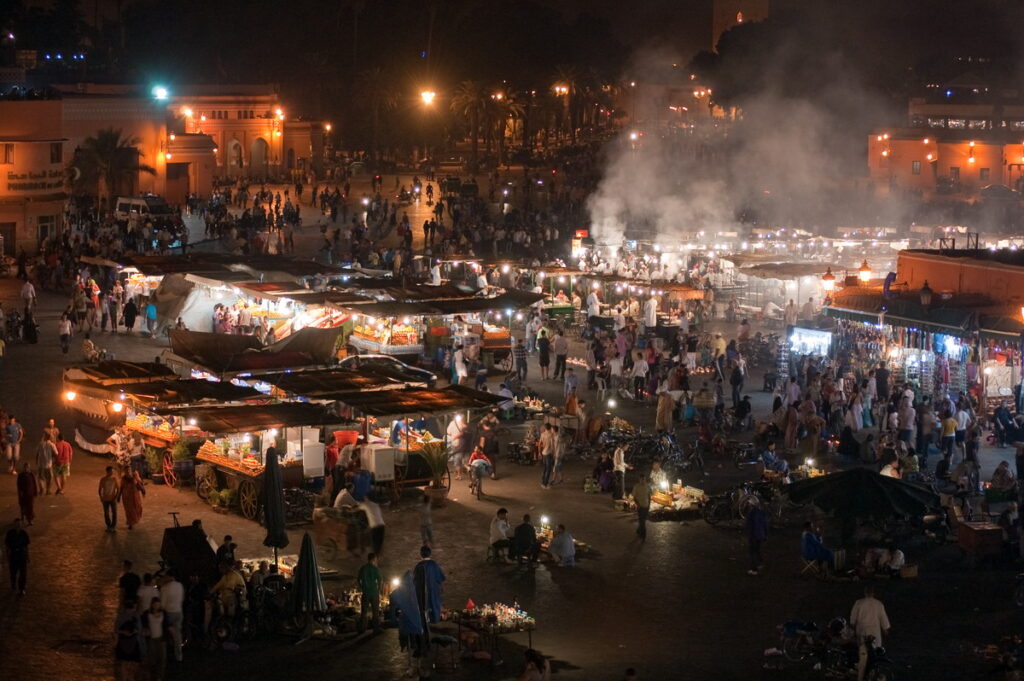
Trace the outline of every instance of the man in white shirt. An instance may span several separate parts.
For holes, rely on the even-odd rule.
[[[514,394],[505,383],[501,383],[498,396],[506,398],[503,402],[499,403],[499,408],[505,411],[509,411],[514,409]]]
[[[363,499],[357,506],[365,512],[370,530],[371,540],[371,551],[380,557],[384,539],[385,531],[385,521],[380,506],[368,498]]]
[[[881,647],[883,633],[887,634],[890,630],[890,623],[884,605],[874,597],[874,587],[869,585],[864,588],[864,598],[858,600],[854,603],[849,620],[857,635],[860,652],[858,664],[858,681],[863,681],[868,660],[867,637],[872,637],[871,643],[872,647]]]
[[[625,495],[625,475],[628,468],[631,468],[626,463],[624,459],[626,449],[625,445],[621,445],[615,449],[613,457],[613,469],[615,480],[615,486],[613,490],[613,499],[622,499]]]
[[[656,297],[653,296],[644,303],[644,322],[647,332],[650,332],[657,327],[657,319],[658,301]]]
[[[36,292],[33,284],[27,279],[22,286],[20,296],[23,302],[25,309],[29,311],[33,310],[35,306],[36,296]]]
[[[800,314],[800,319],[809,321],[814,319],[816,315],[812,297],[807,299],[809,300],[802,306]]]
[[[453,357],[453,363],[456,374],[457,382],[459,385],[465,383],[468,376],[468,368],[464,351],[462,345],[458,345]]]
[[[588,317],[596,317],[600,316],[601,301],[597,290],[593,290],[587,297],[587,311]]]
[[[507,519],[508,511],[504,508],[500,508],[497,512],[495,517],[491,520],[489,532],[489,544],[500,557],[502,549],[507,551],[511,544],[509,537],[510,528]],[[504,560],[508,561],[507,556]]]
[[[784,322],[786,326],[792,326],[796,324],[798,314],[795,302],[791,299],[785,309],[783,316]]]
[[[430,269],[431,285],[436,286],[441,286],[441,274],[440,265],[439,261],[433,264]]]
[[[174,573],[170,573],[161,578],[159,589],[159,594],[167,625],[173,642],[175,659],[180,662],[182,658],[182,632],[181,628],[183,613],[184,587],[175,577]]]

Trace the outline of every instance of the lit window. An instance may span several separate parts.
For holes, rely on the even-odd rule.
[[[912,161],[912,175],[921,175],[921,161]]]

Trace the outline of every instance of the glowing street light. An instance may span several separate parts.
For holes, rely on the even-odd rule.
[[[182,108],[181,112],[183,116],[187,118],[191,118],[194,114],[193,110],[189,107],[186,106]]]
[[[559,96],[563,96],[569,94],[569,89],[567,85],[557,84],[553,86],[554,93]]]
[[[154,98],[159,101],[163,101],[169,99],[169,89],[165,86],[157,85],[152,88],[151,93]]]
[[[325,131],[330,132],[332,129],[332,124],[328,122],[329,123],[325,123],[324,126]]]
[[[424,104],[429,106],[432,105],[436,97],[436,92],[429,90],[423,90],[420,94],[422,100]]]
[[[872,272],[870,267],[865,259],[862,264],[858,271],[858,276],[860,281],[864,283],[869,282],[872,277]]]
[[[822,278],[822,288],[827,293],[831,293],[835,288],[836,279],[829,266]]]

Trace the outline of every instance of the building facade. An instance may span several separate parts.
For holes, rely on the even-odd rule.
[[[190,194],[209,197],[217,179],[245,178],[257,182],[271,180],[292,181],[322,176],[325,129],[323,123],[290,119],[273,89],[265,86],[232,86],[225,94],[206,86],[181,86],[178,92],[157,98],[135,86],[76,84],[59,86],[51,99],[0,97],[0,231],[5,255],[14,255],[20,248],[34,254],[43,240],[60,232],[70,189],[81,171],[74,167],[75,150],[101,130],[113,129],[141,151],[140,163],[153,168],[155,173],[142,172],[110,191],[117,195],[156,194],[164,197],[170,205],[183,204]]]

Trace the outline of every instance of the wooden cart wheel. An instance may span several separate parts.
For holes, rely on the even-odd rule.
[[[501,371],[507,374],[511,372],[513,367],[513,358],[511,352],[501,359],[499,366]]]
[[[166,485],[173,488],[177,482],[177,477],[174,468],[174,461],[170,451],[166,449],[163,456],[163,477]]]
[[[244,517],[250,520],[255,520],[259,507],[259,501],[256,483],[252,480],[247,479],[240,482],[238,489],[238,499],[241,512]]]
[[[441,480],[442,487],[450,493],[451,487],[451,476],[450,471],[446,468],[445,472]]]
[[[196,493],[202,500],[207,501],[210,491],[217,489],[216,480],[216,474],[212,469],[207,472],[207,474],[198,478],[196,482]]]
[[[408,463],[404,464],[395,463],[395,478],[396,482],[404,481],[407,476],[408,467]]]

